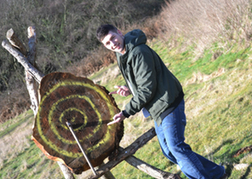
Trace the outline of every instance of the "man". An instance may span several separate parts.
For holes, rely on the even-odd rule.
[[[130,101],[126,104],[125,109],[113,117],[114,121],[107,124],[110,125],[121,121],[142,110],[145,116],[151,115],[154,120],[156,133],[163,153],[166,157],[174,163],[179,165],[182,171],[188,178],[201,179],[219,179],[224,175],[225,171],[224,167],[216,164],[197,154],[192,151],[189,145],[184,142],[184,133],[186,122],[186,118],[184,112],[184,94],[180,83],[173,74],[169,71],[160,58],[151,48],[146,45],[147,40],[145,34],[139,29],[134,30],[124,35],[115,27],[111,25],[101,25],[97,31],[97,38],[106,48],[116,53],[118,65],[125,80],[128,87],[124,86],[117,86],[118,90],[110,93],[111,94],[118,94],[124,96],[133,95]]]

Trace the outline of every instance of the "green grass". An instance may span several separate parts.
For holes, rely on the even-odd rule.
[[[186,104],[187,112],[187,126],[185,134],[187,143],[189,143],[195,152],[199,153],[217,163],[224,163],[228,166],[229,178],[252,178],[251,167],[251,158],[249,152],[234,158],[233,155],[241,148],[251,145],[252,137],[252,114],[251,110],[252,100],[252,88],[250,75],[251,71],[251,62],[250,58],[251,52],[251,48],[241,49],[234,47],[237,51],[232,50],[219,56],[218,58],[213,60],[210,50],[206,50],[202,56],[197,61],[193,62],[193,57],[189,50],[181,54],[175,54],[167,49],[158,47],[161,44],[152,47],[159,52],[165,63],[169,63],[168,67],[180,80],[184,85],[184,90],[186,94],[185,100],[190,101],[192,97],[192,102]],[[156,138],[155,138],[137,152],[135,156],[158,168],[168,172],[176,173],[180,173],[182,178],[186,177],[178,171],[176,166],[171,163],[163,156]],[[152,178],[144,173],[135,169],[124,162],[112,170],[116,178]],[[225,68],[225,73],[215,77],[215,75],[206,81],[200,81],[187,85],[185,84],[194,74],[199,72],[205,75],[210,75],[221,68]],[[239,164],[242,159],[250,166],[247,169],[240,171],[233,169],[233,164]],[[134,131],[130,130],[126,126],[126,131],[134,135]],[[200,108],[197,114],[193,112],[195,108]],[[141,125],[135,126],[140,128],[145,125],[144,121]],[[121,175],[122,168],[125,172]],[[130,120],[126,122],[135,123]],[[245,160],[250,157],[248,161]]]
[[[48,160],[44,155],[31,139],[30,140],[31,134],[31,130],[34,120],[33,114],[32,110],[30,110],[1,125],[1,129],[0,136],[1,140],[6,140],[9,134],[14,136],[10,139],[14,141],[6,141],[9,143],[14,143],[9,146],[10,147],[5,154],[6,156],[2,155],[1,157],[0,174],[0,178],[40,178],[44,178],[50,174],[54,178],[64,178],[55,162]],[[15,135],[24,135],[23,137],[28,141],[25,145],[23,141],[15,141]],[[29,133],[23,134],[20,132],[25,130]],[[2,149],[7,146],[1,146],[1,150]],[[20,144],[22,149],[18,149]],[[48,170],[48,173],[44,172]],[[52,171],[55,170],[55,172]]]

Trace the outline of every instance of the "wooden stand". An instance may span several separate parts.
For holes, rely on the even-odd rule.
[[[26,48],[22,42],[15,33],[13,29],[8,30],[6,36],[8,40],[4,40],[1,45],[11,54],[12,54],[25,69],[25,73],[26,85],[30,96],[31,104],[31,108],[36,116],[38,109],[39,104],[37,90],[37,83],[40,83],[42,78],[43,78],[44,74],[34,67],[35,63],[36,51],[35,44],[36,46],[36,35],[34,27],[28,27],[28,40],[29,51],[27,52]],[[131,165],[140,170],[155,178],[160,179],[180,179],[179,175],[169,173],[158,169],[152,166],[133,156],[136,151],[144,145],[156,135],[154,128],[152,128],[145,133],[131,144],[131,145],[124,149],[120,147],[119,153],[115,158],[111,160],[107,163],[99,167],[96,171],[96,175],[89,176],[88,179],[93,179],[98,178],[102,176],[106,179],[114,179],[114,176],[110,172],[111,169],[124,160]],[[64,165],[59,161],[58,163],[66,179],[73,179],[74,177],[70,170]]]

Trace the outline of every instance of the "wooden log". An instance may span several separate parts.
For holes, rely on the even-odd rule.
[[[28,57],[27,57],[29,62],[33,65],[35,65],[36,49],[36,35],[35,28],[31,26],[30,27],[29,26],[27,30],[28,32],[28,44],[29,50]]]
[[[116,179],[110,171],[107,172],[102,176],[98,179]],[[104,161],[103,164],[97,167],[95,167],[95,170],[97,170],[104,165]],[[87,175],[88,175],[88,174],[87,173]]]
[[[31,27],[29,27],[28,30],[28,36],[29,42],[28,40],[29,48],[29,53],[27,53],[27,50],[23,43],[18,37],[15,33],[13,29],[9,29],[6,34],[6,36],[9,41],[11,45],[18,49],[19,49],[20,53],[21,53],[25,56],[27,56],[27,60],[33,65],[34,65],[35,59],[35,53],[36,55],[35,48],[36,50],[35,45],[36,38],[35,29]],[[31,102],[31,106],[30,106],[34,113],[34,115],[36,115],[38,107],[37,90],[34,78],[33,77],[28,71],[25,71],[25,76],[27,89],[29,93]]]
[[[66,179],[74,179],[74,177],[72,173],[62,162],[58,161],[57,162],[65,178]]]
[[[26,58],[27,57],[28,62],[30,62],[34,67],[35,61],[36,52],[35,49],[36,49],[35,46],[36,39],[35,28],[31,27],[29,27],[28,30],[28,39],[29,39],[28,43],[29,49],[29,53],[28,53],[26,48],[23,43],[18,37],[15,33],[13,29],[9,29],[6,34],[6,36],[12,46],[18,49],[22,55],[23,54]],[[25,74],[25,76],[27,89],[29,93],[31,101],[31,109],[33,110],[34,114],[35,115],[36,115],[38,107],[37,91],[37,87],[34,79],[32,75],[26,69]]]
[[[116,179],[110,171],[106,172],[102,177],[101,175],[100,179]]]
[[[25,69],[27,71],[32,74],[32,75],[36,80],[39,84],[41,80],[44,75],[32,65],[29,62],[25,56],[26,55],[23,55],[20,51],[16,49],[9,43],[7,42],[9,41],[5,40],[3,41],[2,42],[2,46],[11,54],[15,57],[18,61]]]
[[[69,73],[55,72],[47,75],[43,78],[40,84],[40,97],[41,101],[39,105],[39,109],[35,119],[35,124],[33,130],[33,138],[44,147],[40,149],[49,154],[48,158],[55,160],[61,159],[74,173],[79,174],[90,168],[72,134],[68,128],[66,122],[70,123],[83,149],[87,155],[93,167],[101,165],[104,159],[106,158],[119,147],[119,143],[123,135],[123,123],[119,123],[109,126],[107,125],[112,119],[114,115],[120,111],[111,95],[108,95],[108,91],[103,87],[93,83],[93,81],[83,77],[77,77]]]
[[[39,103],[37,99],[37,90],[35,85],[34,84],[35,80],[34,79],[30,73],[26,71],[25,74],[26,86],[29,93],[31,104],[30,108],[33,110],[34,116],[36,116],[38,109],[38,103]]]
[[[12,45],[13,46],[19,49],[20,52],[26,56],[27,55],[27,51],[25,46],[15,33],[13,29],[12,28],[8,30],[6,34],[6,36],[9,41]]]
[[[252,151],[252,145],[248,146],[247,146],[240,149],[233,155],[233,157],[237,157],[242,154],[247,153]]]
[[[33,110],[34,114],[34,116],[36,116],[38,109],[39,104],[38,97],[37,87],[36,82],[32,75],[27,71],[25,73],[26,84],[28,92],[29,92],[31,104],[30,108]],[[28,42],[29,52],[27,58],[30,63],[34,66],[35,65],[36,49],[36,37],[35,28],[31,27],[28,27]]]
[[[127,163],[140,170],[155,178],[160,179],[180,179],[179,175],[175,174],[170,174],[172,173],[165,172],[155,167],[150,165],[139,159],[133,156],[131,156],[125,159],[125,160]]]
[[[27,61],[32,64],[31,65],[35,66],[36,48],[36,37],[35,28],[33,27],[28,27],[28,39],[29,53],[28,53],[26,48],[22,42],[15,33],[13,29],[8,30],[6,36],[12,46],[8,48],[11,50],[16,50],[18,54],[23,55],[24,59],[21,58],[24,62],[20,64],[26,63],[26,61],[25,57],[27,56]],[[30,70],[25,70],[25,76],[27,89],[29,93],[31,102],[31,109],[33,110],[34,116],[36,116],[38,109],[39,104],[37,90],[37,86],[35,82],[35,80],[30,72],[32,69]],[[74,179],[74,177],[70,170],[63,164],[61,162],[57,162],[63,174],[66,179]],[[39,76],[38,80],[39,84],[41,80],[44,75],[41,72],[34,76]],[[11,47],[14,46],[15,48]],[[15,57],[13,54],[12,55]]]
[[[138,167],[138,169],[141,169],[148,174],[152,173],[151,174],[151,176],[159,178],[179,179],[181,178],[177,175],[171,174],[167,172],[162,171],[162,172],[154,167],[151,167],[150,169],[150,165],[147,164],[142,161],[141,161],[134,157],[135,158],[131,158],[131,154],[132,155],[140,148],[144,145],[156,135],[155,130],[156,129],[152,128],[150,130],[145,133],[132,143],[131,145],[124,149],[121,148],[121,149],[118,155],[107,163],[100,167],[96,172],[97,175],[95,176],[88,176],[88,179],[96,179],[100,176],[107,172],[121,162],[121,161],[126,160],[129,158],[130,158],[127,162],[134,166],[134,165],[138,165],[136,163],[140,164],[140,163],[145,165],[145,169],[142,168],[144,167]],[[160,172],[160,174],[156,174],[159,172]],[[155,171],[155,174],[152,172]]]

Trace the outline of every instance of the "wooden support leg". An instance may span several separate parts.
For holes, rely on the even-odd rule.
[[[10,44],[6,41],[2,41],[2,46],[11,54],[22,64],[26,71],[25,76],[26,81],[27,89],[29,93],[31,102],[31,109],[33,110],[34,116],[36,116],[39,104],[37,90],[35,78],[39,84],[41,80],[44,75],[40,71],[35,68],[34,68],[36,53],[36,47],[35,49],[36,41],[36,37],[35,28],[33,27],[28,27],[28,39],[29,53],[27,53],[27,49],[26,48],[22,42],[15,33],[13,29],[8,30],[6,36],[10,43]],[[67,179],[74,179],[74,177],[70,170],[63,164],[59,161],[58,164],[63,173],[64,177]]]
[[[70,170],[62,163],[58,161],[59,162],[57,162],[65,178],[66,179],[74,179],[74,177]]]
[[[179,175],[173,174],[166,172],[160,170],[140,160],[135,157],[133,157],[133,154],[150,140],[155,136],[156,136],[155,130],[156,129],[152,128],[150,130],[145,133],[133,142],[131,145],[124,149],[122,148],[119,149],[119,154],[104,165],[99,168],[96,172],[98,174],[95,176],[89,176],[88,179],[97,179],[101,176],[103,175],[114,167],[122,161],[124,160],[129,163],[129,164],[154,177],[154,178],[163,179],[180,179]]]
[[[131,156],[125,159],[125,160],[127,163],[140,170],[155,178],[160,179],[181,179],[179,175],[175,174],[168,173],[161,170],[144,162],[141,160],[133,156]]]

